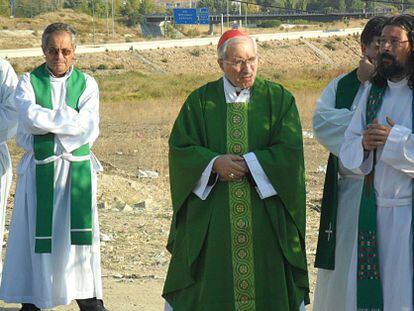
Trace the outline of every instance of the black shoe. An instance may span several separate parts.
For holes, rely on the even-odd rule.
[[[77,299],[76,301],[80,309],[80,311],[108,311],[104,306],[103,301],[94,297],[95,298],[81,299]]]
[[[38,308],[33,304],[27,303],[23,303],[21,308],[20,311],[39,311],[42,310]]]

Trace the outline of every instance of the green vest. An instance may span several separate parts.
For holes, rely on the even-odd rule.
[[[44,135],[34,135],[34,153],[36,165],[36,196],[37,200],[35,250],[36,253],[50,253],[52,249],[54,190],[54,161],[61,156],[55,154],[55,136],[52,132]],[[91,172],[89,144],[85,144],[72,152],[72,156],[70,168],[71,232],[71,244],[76,245],[92,245],[92,201]],[[30,75],[31,82],[35,94],[36,104],[48,109],[53,109],[51,90],[50,76],[45,63],[34,70]],[[84,74],[78,70],[74,68],[70,76],[67,80],[66,104],[75,110],[79,110],[78,105],[79,99],[86,87],[86,82]]]
[[[338,202],[338,187],[339,169],[338,158],[331,153],[329,156],[325,180],[321,209],[320,225],[315,262],[315,267],[332,270],[335,268],[336,227]],[[335,109],[350,109],[361,84],[357,77],[357,68],[339,80],[336,95],[336,100]]]

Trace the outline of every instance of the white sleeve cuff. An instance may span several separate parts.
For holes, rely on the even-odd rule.
[[[411,130],[405,127],[398,125],[394,125],[391,130],[384,146],[380,160],[392,166],[397,165],[404,159],[404,150],[405,144],[407,140],[411,133]]]
[[[217,173],[216,179],[213,185],[208,185],[208,183],[212,170],[214,162],[218,157],[219,156],[215,156],[209,163],[203,172],[201,176],[193,190],[193,193],[198,196],[201,200],[205,200],[208,196],[212,189],[214,187],[216,183],[218,178],[218,174]]]
[[[252,176],[257,186],[256,189],[260,198],[263,199],[276,195],[277,195],[277,192],[266,175],[258,160],[256,156],[253,152],[249,152],[243,156],[249,169]]]
[[[359,168],[363,175],[367,175],[372,171],[374,163],[374,152],[370,150],[368,158],[364,159],[360,167]]]
[[[344,167],[350,170],[354,173],[360,175],[366,175],[370,173],[373,167],[373,152],[371,151],[367,159],[364,159],[364,150],[362,146],[362,135],[349,142],[343,144],[340,150],[339,158]]]

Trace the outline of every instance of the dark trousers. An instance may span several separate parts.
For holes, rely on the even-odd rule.
[[[98,299],[94,297],[95,298],[81,299],[77,299],[76,301],[79,307],[80,311],[108,311],[104,307],[103,301]],[[38,309],[34,304],[23,303],[21,308],[20,311],[40,311],[39,307]]]
[[[76,301],[80,309],[80,311],[108,311],[104,307],[103,301],[94,297],[95,298],[81,299],[77,299]]]

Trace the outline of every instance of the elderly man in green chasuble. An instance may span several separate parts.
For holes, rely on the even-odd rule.
[[[218,46],[218,62],[225,75],[218,80],[208,83],[190,94],[183,106],[175,123],[169,141],[170,176],[173,208],[173,216],[168,246],[172,256],[162,296],[167,300],[166,310],[183,311],[240,311],[303,310],[308,301],[309,290],[305,246],[305,192],[302,132],[294,97],[281,85],[256,77],[258,58],[256,46],[253,39],[240,30],[229,30],[221,36]]]

